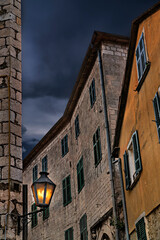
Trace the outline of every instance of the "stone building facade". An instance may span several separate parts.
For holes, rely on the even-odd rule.
[[[49,212],[46,217],[37,216],[28,227],[28,240],[32,239],[36,240],[41,239],[49,240],[72,239],[72,234],[74,239],[84,239],[94,239],[95,235],[97,240],[108,239],[112,240],[115,239],[114,221],[112,211],[112,195],[108,162],[104,109],[102,98],[102,88],[100,80],[100,68],[97,53],[97,49],[101,50],[107,108],[110,130],[111,143],[112,145],[115,132],[118,106],[121,88],[126,62],[129,39],[125,37],[98,32],[94,32],[92,39],[84,60],[74,88],[63,116],[41,140],[24,160],[23,177],[23,184],[28,184],[28,212],[34,205],[34,200],[31,192],[30,187],[33,182],[33,171],[35,176],[36,172],[42,172],[43,161],[47,159],[47,169],[50,178],[56,185],[56,189],[49,208]],[[116,195],[117,202],[120,202],[120,192],[117,190]]]
[[[23,213],[21,212],[22,206],[22,149],[21,126],[21,105],[22,101],[21,80],[21,0],[0,0],[0,239],[21,239],[17,235],[17,215]]]

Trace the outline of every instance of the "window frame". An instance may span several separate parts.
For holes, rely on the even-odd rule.
[[[140,174],[142,171],[142,164],[140,152],[140,148],[138,136],[138,131],[135,131],[132,135],[127,147],[127,149],[124,154],[123,156],[124,162],[124,168],[125,178],[126,190],[130,190],[134,187],[140,176]]]
[[[75,119],[75,138],[77,139],[80,134],[79,121],[79,115],[77,115]]]
[[[143,83],[150,68],[150,64],[151,64],[148,59],[147,48],[145,42],[144,32],[142,32],[137,45],[135,52],[136,59],[136,63],[138,79],[138,85],[136,89],[138,91],[139,91]]]
[[[88,236],[87,225],[87,215],[85,214],[81,217],[80,222],[80,240],[88,240]]]
[[[153,103],[155,118],[156,125],[157,127],[157,131],[159,143],[160,143],[160,95],[159,97],[158,93],[157,91],[154,97],[153,102]]]
[[[102,154],[101,145],[100,132],[100,128],[99,126],[93,136],[93,149],[94,153],[95,167],[97,167],[101,161],[102,159]]]
[[[147,240],[146,230],[145,225],[145,221],[143,216],[135,225],[136,225],[136,229],[137,235],[138,240]]]
[[[33,171],[32,175],[33,173],[32,178],[33,176],[33,182],[35,182],[38,178],[38,165],[36,164],[33,168],[32,172]]]
[[[62,157],[63,157],[67,154],[69,150],[68,145],[68,134],[66,134],[61,141],[61,145]]]
[[[47,154],[42,160],[42,172],[47,172],[48,170],[48,161]]]
[[[96,100],[96,95],[95,84],[95,80],[94,77],[90,85],[89,90],[90,96],[90,100],[91,108],[92,108]]]
[[[80,193],[84,186],[85,185],[84,176],[83,161],[83,156],[82,156],[77,165],[77,179],[78,193]]]
[[[32,227],[33,228],[38,225],[38,220],[37,213],[33,213],[32,216],[31,221],[32,225],[31,223]],[[35,203],[34,202],[31,206],[31,212],[33,212],[37,210],[37,207]]]
[[[49,218],[50,215],[49,206],[45,208],[43,212],[43,221],[44,221]]]
[[[71,189],[71,178],[69,174],[67,177],[62,180],[62,184],[63,198],[63,205],[64,207],[68,205],[68,204],[72,202]],[[70,183],[67,183],[67,179],[68,181]]]
[[[73,240],[74,239],[73,236],[73,227],[71,227],[65,231],[65,240]],[[71,233],[71,237],[70,235]]]

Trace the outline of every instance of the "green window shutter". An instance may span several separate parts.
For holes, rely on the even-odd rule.
[[[92,92],[93,100],[93,104],[96,100],[96,96],[95,87],[95,79],[93,79],[92,84]]]
[[[66,184],[66,179],[64,179],[62,183],[63,189],[63,205],[65,206],[67,202],[66,191],[67,193]]]
[[[160,143],[160,99],[158,95],[158,92],[157,92],[153,100],[153,104],[154,108],[155,117],[157,129],[159,141]]]
[[[37,180],[38,176],[38,166],[36,166],[38,165],[34,166],[33,171],[33,182]]]
[[[62,157],[65,155],[64,152],[64,139],[61,140],[61,145]]]
[[[145,225],[144,218],[142,218],[137,222],[136,227],[136,228],[138,240],[147,240],[146,232],[145,227]]]
[[[142,167],[141,160],[140,151],[138,137],[138,132],[136,131],[132,136],[132,141],[133,147],[134,157],[135,165],[136,175],[140,172],[142,171]]]
[[[147,62],[146,58],[146,54],[144,42],[144,37],[143,32],[142,34],[139,41],[136,51],[136,57],[137,65],[138,77],[138,81],[140,81],[144,72],[146,68],[146,62]]]
[[[66,155],[68,151],[68,135],[64,135],[66,136],[61,140],[61,146],[62,156],[63,158],[65,154]]]
[[[87,216],[85,213],[80,220],[80,232],[81,240],[88,240],[87,224]]]
[[[45,219],[49,218],[49,207],[45,208],[45,210],[43,212],[43,220],[47,220]]]
[[[33,213],[35,214],[32,214],[32,228],[36,226],[38,224],[37,213]],[[33,205],[32,203],[31,210],[33,212],[37,210],[37,207],[35,203]]]
[[[79,116],[78,114],[75,120],[75,133],[76,139],[77,139],[80,133],[79,124]]]
[[[80,193],[80,192],[84,186],[84,179],[83,164],[83,157],[81,157],[81,158],[77,165],[77,175],[78,189],[78,193]]]
[[[65,231],[65,240],[73,240],[73,228],[69,228],[69,229]]]
[[[126,190],[129,190],[130,184],[131,184],[130,173],[129,167],[128,156],[127,152],[125,151],[124,155],[123,156],[124,160],[124,164],[125,176]]]
[[[63,205],[65,206],[71,202],[72,201],[71,194],[71,189],[70,178],[70,174],[69,176],[65,178],[62,182],[63,194]]]
[[[47,156],[45,156],[42,160],[42,170],[43,172],[47,172],[48,171],[48,167]]]
[[[102,158],[101,146],[100,135],[100,129],[98,126],[98,129],[97,129],[95,134],[93,136],[93,146],[94,152],[95,166],[97,166],[101,160]]]

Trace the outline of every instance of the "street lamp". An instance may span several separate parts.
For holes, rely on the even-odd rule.
[[[40,178],[35,181],[31,186],[33,194],[35,201],[36,206],[41,207],[48,207],[52,198],[56,185],[47,177],[48,173],[46,172],[40,172]]]
[[[19,215],[18,218],[18,235],[20,234],[21,228],[21,219],[23,223],[23,232],[24,230],[24,229],[29,222],[28,221],[28,217],[29,219],[31,218],[35,215],[34,214],[45,211],[46,208],[49,207],[53,194],[55,190],[56,186],[48,177],[49,173],[45,172],[40,172],[40,178],[35,181],[31,186],[36,206],[40,207],[40,209],[29,213],[28,214],[26,210],[24,213],[24,215]],[[26,200],[27,194],[25,198],[25,202],[27,202]],[[25,185],[26,187],[28,186],[26,185]],[[23,195],[25,195],[24,193]]]

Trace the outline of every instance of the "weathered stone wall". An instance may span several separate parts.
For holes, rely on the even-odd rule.
[[[21,0],[0,0],[0,172],[1,170],[0,179],[0,238],[4,240],[4,229],[6,224],[7,228],[6,235],[8,239],[18,239],[16,236],[16,228],[17,224],[13,217],[17,214],[21,214],[22,190],[22,149],[21,126],[21,105],[22,101],[21,82]],[[9,214],[6,223],[5,218],[5,214]]]
[[[156,208],[145,218],[146,230],[147,239],[152,240],[156,240],[160,239],[160,205]],[[130,238],[131,240],[135,240],[137,239],[137,235],[135,230],[131,235]]]
[[[107,213],[111,210],[112,206],[110,179],[108,166],[106,137],[103,105],[102,100],[102,92],[100,82],[100,76],[98,59],[97,58],[89,76],[75,109],[70,122],[49,145],[39,153],[25,170],[23,176],[24,184],[28,184],[29,187],[32,183],[32,171],[34,166],[38,163],[38,172],[40,172],[42,167],[42,159],[46,154],[48,157],[48,165],[49,177],[54,181],[57,186],[50,206],[50,215],[48,219],[44,221],[41,217],[38,217],[38,225],[32,229],[29,225],[29,239],[39,240],[40,239],[64,239],[64,231],[73,226],[74,232],[74,239],[80,239],[80,230],[79,225],[80,219],[86,212],[87,218],[88,239],[91,239],[91,235],[90,228],[94,225]],[[124,56],[117,56],[113,53],[112,58],[103,50],[103,61],[105,76],[106,94],[108,94],[107,90],[109,85],[115,84],[112,90],[117,87],[121,88],[122,75],[117,72],[124,70],[125,61]],[[102,154],[102,160],[96,168],[94,163],[93,140],[93,135],[96,131],[98,127],[100,127],[100,131]],[[71,188],[72,202],[65,207],[63,205],[62,180],[70,174],[71,176]],[[85,185],[79,194],[78,192],[77,185],[77,163],[83,155],[84,179]],[[96,101],[91,109],[90,103],[89,88],[93,78],[95,79],[96,97]],[[69,146],[69,151],[62,159],[61,152],[61,140],[66,134],[68,134]],[[109,115],[111,126],[116,117],[118,103],[113,105],[109,102]],[[79,117],[80,135],[76,140],[75,136],[75,127],[74,123],[77,113]],[[28,197],[29,210],[34,202],[32,194],[29,188],[29,199]],[[112,236],[114,234],[113,227],[109,225],[106,229],[108,236]],[[109,101],[112,96],[110,94],[106,101]],[[114,67],[116,71],[117,76],[115,77]],[[121,91],[118,88],[117,94]],[[116,96],[116,100],[118,101],[118,96]],[[107,220],[105,218],[104,226]],[[119,48],[124,49],[120,45]],[[119,85],[116,81],[120,81]],[[112,46],[110,43],[108,47]]]

